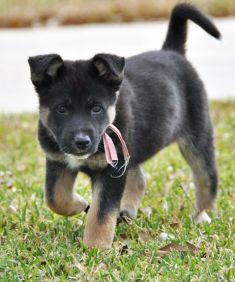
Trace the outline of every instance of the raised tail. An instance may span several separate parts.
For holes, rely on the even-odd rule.
[[[167,35],[164,43],[162,49],[167,50],[172,50],[180,53],[185,55],[185,45],[187,38],[187,20],[189,19],[198,25],[208,33],[212,36],[218,39],[222,36],[217,28],[209,18],[195,7],[189,4],[179,4],[175,6],[172,12],[168,29]]]

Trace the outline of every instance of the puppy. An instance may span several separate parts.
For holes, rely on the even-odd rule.
[[[179,4],[173,10],[166,38],[162,50],[143,53],[126,59],[112,54],[98,54],[89,60],[65,61],[58,54],[42,55],[29,58],[32,82],[39,97],[40,111],[38,129],[38,137],[46,156],[46,172],[45,197],[47,205],[56,213],[69,216],[84,211],[88,211],[84,235],[84,241],[87,246],[104,249],[112,246],[117,218],[121,214],[132,218],[136,217],[138,206],[145,191],[146,181],[141,165],[148,159],[173,142],[177,142],[181,153],[192,169],[196,188],[197,205],[198,211],[212,209],[216,201],[218,178],[214,149],[213,130],[208,108],[207,96],[203,84],[195,70],[185,57],[185,46],[187,35],[187,20],[190,19],[215,38],[220,38],[220,33],[211,21],[195,7],[187,4]],[[85,200],[73,192],[75,179],[80,170],[90,176],[92,184],[92,202],[90,208]],[[116,167],[110,165],[106,162],[104,146],[102,137],[108,131],[116,147],[119,160]],[[130,156],[129,164],[125,170],[122,148],[116,135],[107,129],[111,123],[120,130],[129,150]]]

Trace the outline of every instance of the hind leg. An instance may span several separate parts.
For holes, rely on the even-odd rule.
[[[146,178],[143,170],[141,166],[138,166],[134,169],[130,169],[128,172],[127,179],[123,196],[121,201],[120,216],[126,216],[131,218],[135,218],[137,215],[138,207],[143,196],[145,191],[146,185]]]
[[[196,186],[197,208],[199,212],[205,210],[212,209],[212,210],[216,208],[216,202],[218,182],[218,177],[213,140],[213,135],[212,128],[206,132],[200,132],[200,136],[189,137],[183,138],[178,142],[181,153],[192,169],[195,186]]]

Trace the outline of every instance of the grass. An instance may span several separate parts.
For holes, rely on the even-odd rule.
[[[27,27],[40,24],[46,25],[49,24],[59,24],[63,25],[105,22],[123,22],[151,20],[155,20],[161,18],[168,18],[173,6],[177,3],[185,1],[179,0],[109,0],[24,0],[0,0],[0,27]],[[190,1],[186,1],[192,3],[211,15],[220,17],[223,16],[235,15],[235,2],[232,0],[192,0]]]
[[[235,101],[232,102],[214,102],[211,106],[213,120],[216,132],[216,142],[220,175],[220,190],[218,202],[218,215],[213,217],[212,223],[199,226],[193,225],[191,218],[194,200],[194,190],[191,184],[190,170],[181,157],[176,146],[171,146],[145,164],[148,180],[148,189],[142,202],[138,218],[130,225],[122,223],[118,226],[112,250],[102,252],[95,249],[87,249],[82,242],[85,216],[81,214],[70,218],[61,217],[48,210],[44,203],[43,197],[44,171],[44,158],[36,139],[37,116],[28,114],[16,115],[0,115],[0,259],[0,281],[8,282],[17,281],[235,281],[235,225],[234,221],[235,185]],[[197,247],[198,251],[194,254],[173,251],[163,257],[159,257],[159,248],[170,243],[186,245],[187,241]],[[90,186],[89,181],[84,175],[80,175],[76,189],[90,201]],[[161,242],[158,235],[162,232],[166,232],[169,236],[166,241]],[[152,212],[149,217],[144,209],[147,205]]]

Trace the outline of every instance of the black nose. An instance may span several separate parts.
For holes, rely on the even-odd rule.
[[[80,150],[84,150],[88,148],[90,146],[91,142],[90,137],[87,135],[81,134],[77,134],[74,139],[76,148]]]

